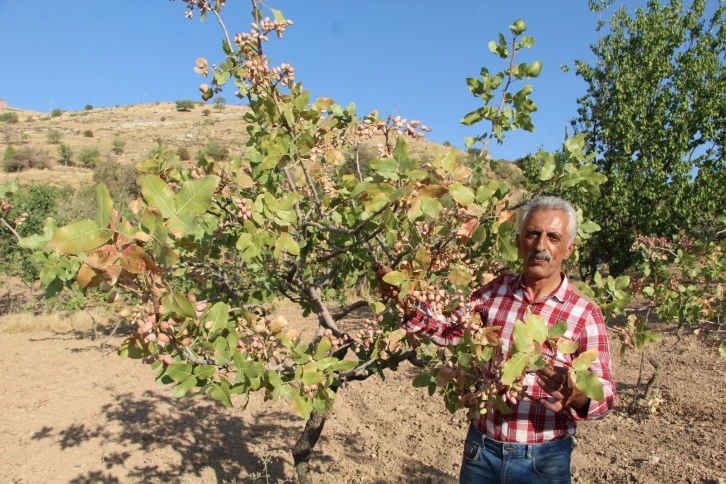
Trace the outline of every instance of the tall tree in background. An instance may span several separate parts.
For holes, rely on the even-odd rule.
[[[630,249],[635,233],[662,236],[672,234],[682,229],[693,230],[724,214],[726,178],[724,155],[726,112],[726,33],[723,3],[719,2],[715,9],[704,0],[695,0],[686,8],[681,1],[673,0],[665,6],[653,0],[630,17],[623,6],[610,19],[609,29],[592,48],[596,58],[594,65],[576,60],[576,71],[588,84],[587,94],[579,99],[578,117],[572,121],[574,129],[587,135],[591,151],[598,153],[597,164],[609,180],[602,186],[603,197],[595,200],[586,210],[602,227],[585,256],[591,270],[600,262],[608,262],[612,271],[619,274],[631,261]],[[591,2],[592,10],[601,11],[612,1]]]

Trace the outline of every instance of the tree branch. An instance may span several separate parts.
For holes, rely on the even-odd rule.
[[[9,225],[4,218],[0,217],[0,220],[11,233],[16,237],[19,242],[22,238],[13,227]]]
[[[369,306],[368,300],[361,300],[347,306],[336,313],[332,315],[333,319],[336,321],[338,321],[346,316],[350,313],[360,308]]]
[[[370,368],[375,364],[382,364],[382,368],[390,368],[390,364],[393,363],[397,364],[406,361],[417,360],[415,350],[410,350],[393,356],[387,360],[373,359],[368,361],[362,365],[344,374],[338,376],[338,380],[341,382],[356,381],[361,381],[366,379],[379,371]]]

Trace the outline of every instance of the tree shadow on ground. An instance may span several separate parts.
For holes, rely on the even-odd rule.
[[[252,447],[265,443],[266,452],[289,451],[289,448],[270,449],[269,441],[290,441],[290,447],[300,431],[292,428],[294,423],[288,413],[269,410],[253,424],[246,424],[242,418],[221,410],[221,406],[192,399],[178,400],[148,391],[141,395],[126,393],[116,395],[115,403],[103,406],[101,412],[106,420],[105,424],[94,426],[76,423],[60,430],[45,426],[32,435],[34,440],[53,439],[62,450],[71,449],[96,438],[101,447],[117,445],[130,450],[104,454],[103,461],[106,471],[95,469],[79,475],[70,482],[77,483],[106,482],[120,482],[111,471],[118,467],[125,475],[124,480],[137,481],[177,482],[191,478],[201,478],[203,472],[213,471],[216,482],[234,482],[243,474],[248,476],[266,469],[267,477],[273,479],[285,479],[283,463],[272,460],[263,465],[260,460],[267,455],[257,455]],[[162,454],[140,464],[132,455],[153,455]],[[169,465],[160,465],[159,462],[174,462]]]

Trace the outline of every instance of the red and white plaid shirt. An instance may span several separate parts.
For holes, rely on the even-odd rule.
[[[510,406],[514,412],[506,416],[497,410],[490,411],[474,420],[479,430],[492,439],[503,442],[530,443],[540,443],[558,440],[575,433],[576,421],[602,418],[612,409],[616,395],[615,386],[612,379],[610,353],[607,332],[600,309],[593,303],[575,293],[565,275],[557,290],[541,301],[531,301],[523,283],[523,276],[509,274],[494,280],[472,294],[470,303],[472,312],[479,313],[486,326],[501,326],[502,356],[508,360],[513,342],[513,330],[515,321],[524,319],[525,315],[530,313],[542,316],[549,328],[560,321],[566,321],[569,325],[564,337],[577,342],[580,348],[571,355],[557,353],[557,359],[570,363],[573,358],[588,349],[595,348],[599,353],[598,359],[592,363],[590,369],[601,381],[605,397],[605,402],[591,400],[587,414],[583,417],[569,407],[558,413],[554,413],[538,403],[541,398],[556,401],[535,382],[535,375],[527,374],[522,382],[531,398]],[[426,337],[438,345],[456,344],[463,332],[447,318],[433,316],[423,304],[414,316],[405,319],[402,326],[409,332]]]

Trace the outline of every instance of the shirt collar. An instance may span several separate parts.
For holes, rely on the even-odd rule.
[[[562,303],[568,300],[572,297],[573,293],[568,277],[563,273],[561,272],[562,279],[561,283],[555,291],[546,298],[553,298]],[[518,290],[526,291],[523,274],[519,274],[517,277],[513,278],[511,283],[509,286],[509,291],[513,293]]]

